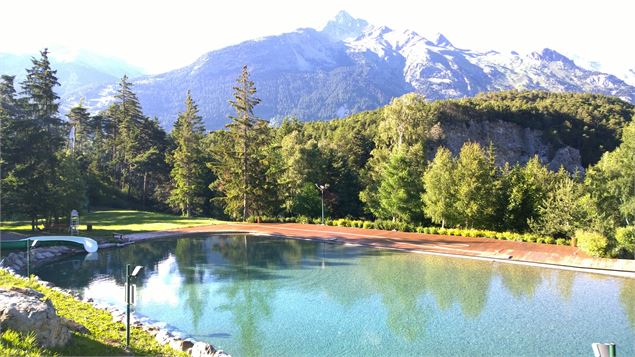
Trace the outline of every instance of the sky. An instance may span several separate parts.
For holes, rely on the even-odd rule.
[[[581,1],[567,0],[538,0],[524,1],[502,0],[394,0],[386,1],[364,0],[323,0],[309,1],[287,0],[254,1],[180,0],[127,0],[88,1],[60,0],[4,0],[0,2],[1,24],[0,53],[34,54],[45,46],[53,50],[53,55],[68,55],[79,49],[119,58],[150,73],[160,73],[188,65],[204,53],[250,39],[293,31],[305,27],[320,29],[342,9],[354,17],[364,19],[374,25],[385,25],[394,29],[411,29],[426,38],[442,32],[456,47],[477,50],[517,51],[523,53],[540,50],[546,47],[554,49],[570,57],[574,56],[601,63],[603,70],[615,72],[635,67],[635,48],[632,44],[635,33],[633,7],[628,0]]]

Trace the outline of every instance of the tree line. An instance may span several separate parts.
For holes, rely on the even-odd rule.
[[[260,100],[246,65],[238,76],[229,104],[235,112],[225,130],[206,132],[193,94],[185,93],[184,108],[170,133],[164,132],[157,119],[145,116],[129,79],[125,75],[118,85],[114,103],[99,113],[90,114],[81,102],[66,113],[67,121],[61,118],[55,87],[59,85],[45,49],[34,62],[17,92],[13,76],[0,77],[0,110],[2,142],[2,205],[4,217],[27,216],[35,227],[41,222],[51,224],[74,208],[119,207],[176,211],[184,215],[204,215],[243,220],[258,216],[320,216],[320,198],[316,184],[330,184],[324,195],[327,216],[385,219],[407,223],[539,233],[556,237],[570,237],[579,229],[594,231],[613,238],[621,227],[632,227],[635,216],[635,144],[634,107],[618,99],[596,95],[517,91],[483,94],[474,98],[429,102],[417,94],[407,94],[382,108],[327,122],[304,122],[288,117],[276,128],[254,114]],[[454,155],[443,146],[432,152],[435,132],[443,122],[463,120],[503,120],[542,131],[546,140],[555,146],[567,145],[580,150],[586,173],[552,171],[536,157],[525,163],[510,163],[497,167],[495,147],[468,142]]]

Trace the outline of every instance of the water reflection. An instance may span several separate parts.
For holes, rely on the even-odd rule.
[[[620,296],[620,300],[633,329],[635,329],[635,279],[626,279],[623,284],[621,289]]]
[[[530,305],[546,289],[561,300],[551,302],[555,307],[565,302],[576,303],[576,288],[578,273],[539,269],[526,266],[422,255],[321,243],[260,237],[215,236],[216,237],[153,241],[111,251],[101,251],[96,260],[84,261],[81,257],[71,258],[38,270],[37,274],[59,286],[98,293],[94,286],[100,284],[105,292],[124,284],[125,264],[144,265],[147,269],[138,284],[150,313],[169,305],[181,311],[178,322],[186,332],[230,344],[235,355],[254,356],[270,354],[268,347],[280,341],[272,341],[272,330],[293,334],[303,327],[302,316],[288,314],[291,305],[299,311],[319,309],[362,320],[357,328],[378,341],[396,341],[398,352],[419,351],[437,331],[439,319],[446,314],[461,315],[452,317],[466,325],[479,320],[491,304],[492,296],[498,296],[497,304],[508,303],[519,308]],[[635,280],[621,279],[619,286],[619,301],[631,326],[635,331]],[[359,307],[366,305],[372,310],[365,315],[358,315]],[[373,330],[384,327],[389,334]],[[314,305],[305,306],[306,301],[311,301]],[[349,325],[357,326],[352,319]]]

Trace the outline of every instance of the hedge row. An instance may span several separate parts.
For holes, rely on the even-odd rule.
[[[561,238],[557,239],[549,236],[541,236],[530,233],[500,232],[476,229],[447,228],[414,226],[403,222],[395,222],[388,220],[378,220],[374,221],[343,219],[329,219],[325,219],[325,224],[329,226],[349,227],[371,229],[377,229],[395,231],[410,232],[467,237],[479,237],[515,241],[549,244],[566,245],[570,245],[570,239]],[[302,216],[294,217],[274,217],[258,216],[249,218],[246,222],[253,223],[289,223],[320,224],[322,219]]]

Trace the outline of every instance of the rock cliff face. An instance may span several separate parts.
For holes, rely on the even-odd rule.
[[[542,131],[528,128],[524,128],[516,124],[500,120],[494,121],[480,121],[471,120],[467,121],[453,121],[437,123],[430,132],[430,144],[428,148],[427,157],[431,160],[434,156],[438,147],[443,146],[449,149],[454,155],[458,155],[464,143],[469,142],[476,142],[486,149],[492,143],[495,150],[497,166],[502,166],[506,161],[511,164],[518,163],[524,164],[533,157],[537,155],[543,164],[547,165],[552,170],[558,170],[562,165],[568,172],[584,171],[579,150],[568,146],[555,146],[545,139]]]

